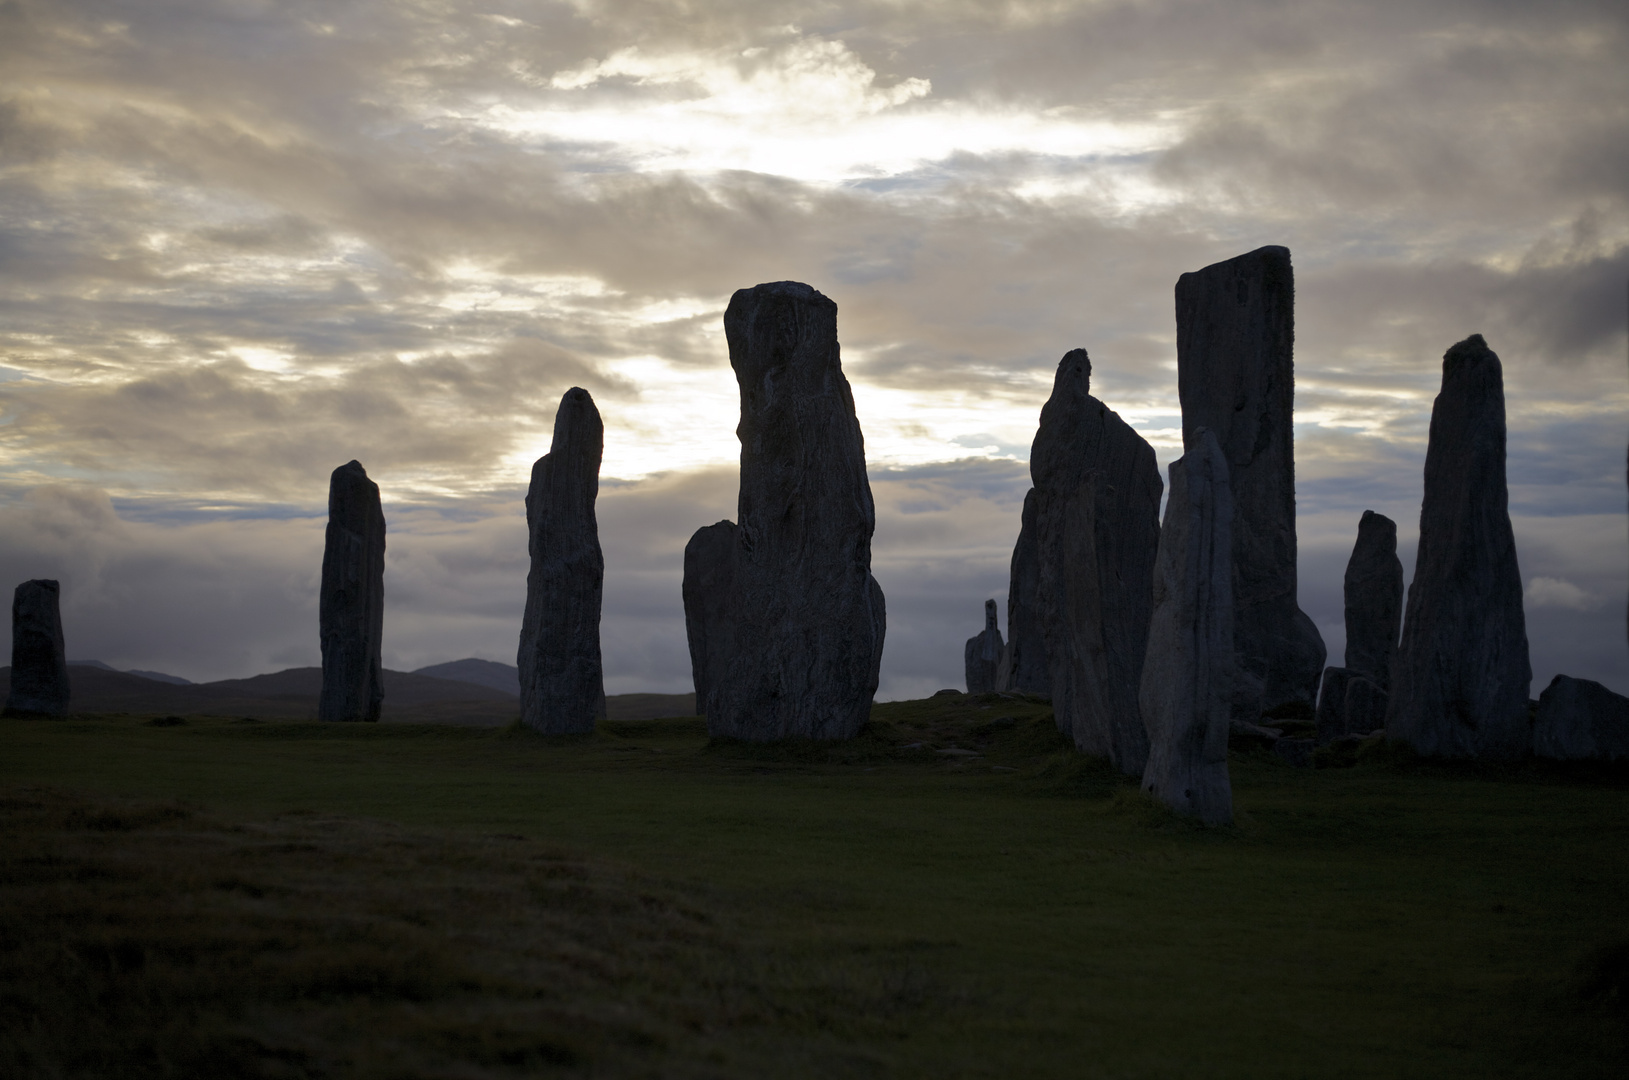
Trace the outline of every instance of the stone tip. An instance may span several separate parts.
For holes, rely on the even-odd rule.
[[[1054,396],[1062,388],[1071,383],[1079,382],[1079,393],[1089,394],[1092,365],[1087,352],[1084,348],[1076,348],[1066,353],[1060,361],[1055,375],[1054,388]]]
[[[1473,334],[1449,348],[1443,356],[1443,369],[1445,377],[1461,367],[1491,359],[1494,363],[1498,363],[1498,357],[1488,346],[1481,334]]]
[[[812,287],[803,282],[787,281],[761,283],[755,286],[738,290],[732,297],[732,303],[738,299],[773,296],[826,304],[835,306],[834,302]]]
[[[334,470],[333,475],[337,476],[343,473],[355,473],[365,478],[367,475],[365,469],[358,460],[352,459],[352,460]]]

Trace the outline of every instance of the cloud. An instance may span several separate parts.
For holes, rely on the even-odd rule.
[[[1523,596],[1525,606],[1535,608],[1557,608],[1578,611],[1590,611],[1603,606],[1604,600],[1600,597],[1586,592],[1570,582],[1559,578],[1535,577],[1530,579]]]

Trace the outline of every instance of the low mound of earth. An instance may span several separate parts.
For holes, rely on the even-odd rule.
[[[97,667],[72,665],[69,670],[73,713],[196,716],[243,716],[261,719],[315,719],[321,684],[321,668],[295,668],[248,678],[187,685],[177,685]],[[383,672],[385,696],[382,719],[388,723],[435,723],[474,726],[503,726],[519,716],[516,696],[472,682],[387,670]],[[608,717],[613,720],[642,720],[693,713],[693,695],[630,694],[607,697]],[[10,690],[10,666],[0,668],[0,700]]]

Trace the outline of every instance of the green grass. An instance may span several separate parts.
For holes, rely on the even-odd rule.
[[[1065,747],[1043,702],[986,695],[881,705],[853,743],[770,747],[709,742],[698,719],[608,723],[594,736],[547,740],[519,730],[106,717],[0,723],[0,1075],[26,1076],[760,1076],[1203,1077],[1622,1076],[1629,1057],[1629,778],[1620,770],[1440,766],[1369,748],[1348,768],[1290,769],[1264,753],[1233,756],[1236,827],[1200,829],[1142,798],[1134,783]]]

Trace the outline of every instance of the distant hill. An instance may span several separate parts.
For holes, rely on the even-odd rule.
[[[466,682],[498,690],[516,697],[520,694],[518,667],[474,657],[460,660],[432,665],[416,669],[413,674],[443,679]]]
[[[181,677],[165,673],[135,669],[131,669],[123,673],[129,674],[156,681],[176,685],[195,685],[191,681]],[[71,667],[78,666],[88,667],[111,672],[119,672],[114,667],[98,660],[68,660],[67,665]]]

